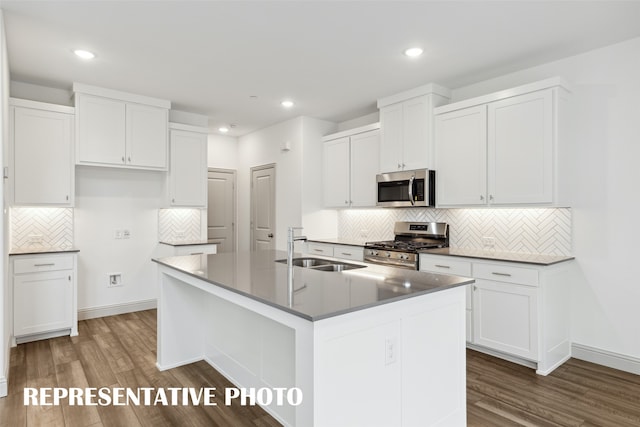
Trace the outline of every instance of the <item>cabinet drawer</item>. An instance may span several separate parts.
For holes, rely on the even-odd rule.
[[[439,256],[433,257],[422,255],[420,257],[420,271],[426,271],[438,273],[457,275],[471,277],[471,263],[467,261],[454,260],[449,257]]]
[[[502,282],[506,282],[531,286],[538,286],[538,270],[527,268],[500,265],[498,264],[489,264],[473,263],[473,277],[477,279],[483,279]]]
[[[175,255],[189,255],[212,254],[217,254],[217,244],[207,244],[205,245],[191,245],[175,246]]]
[[[335,245],[333,248],[333,256],[337,258],[347,259],[352,260],[359,261],[363,261],[364,255],[364,248],[355,246]]]
[[[74,264],[73,255],[69,255],[65,256],[48,256],[40,257],[18,258],[14,260],[14,268],[13,270],[14,274],[19,274],[50,271],[67,270],[73,269]]]
[[[307,249],[309,254],[315,255],[319,255],[333,257],[334,255],[334,249],[332,245],[328,245],[315,243],[308,243]]]

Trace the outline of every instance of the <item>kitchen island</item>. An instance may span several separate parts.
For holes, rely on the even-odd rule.
[[[284,424],[295,426],[392,426],[466,425],[465,352],[465,287],[472,279],[371,265],[343,272],[331,272],[299,267],[289,270],[286,265],[275,261],[286,257],[285,252],[274,251],[185,256],[157,259],[159,278],[157,366],[163,370],[202,360],[206,361],[240,388],[300,388],[304,399],[297,405],[274,402],[262,407]],[[290,286],[287,275],[290,270],[293,274]]]

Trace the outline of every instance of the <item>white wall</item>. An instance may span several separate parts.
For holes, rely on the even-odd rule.
[[[379,120],[379,111],[374,112],[370,114],[346,121],[338,123],[336,131],[343,131],[378,122]]]
[[[640,37],[625,42],[462,88],[453,91],[453,100],[459,100],[557,75],[565,77],[574,87],[570,98],[573,110],[574,133],[570,148],[572,157],[570,198],[573,211],[573,245],[581,280],[574,285],[572,307],[572,338],[574,343],[640,359],[640,289],[637,269],[640,235],[638,224],[640,169],[637,164],[640,157],[640,117],[638,103],[640,96]]]
[[[208,134],[208,160],[207,165],[211,168],[237,169],[238,143],[238,138],[228,136],[213,134]]]
[[[2,242],[2,261],[0,265],[0,277],[2,281],[0,285],[0,345],[0,397],[7,395],[7,379],[9,371],[10,340],[12,320],[8,317],[11,312],[11,301],[9,297],[9,287],[11,283],[8,277],[8,259],[7,255],[9,246],[8,239],[7,209],[7,205],[4,199],[4,184],[0,189],[0,197],[3,201],[3,209],[0,215],[2,219],[2,226],[0,230],[0,242]],[[0,148],[0,164],[5,165],[8,141],[8,108],[9,86],[9,72],[3,14],[0,9]]]
[[[303,166],[303,150],[306,145],[317,148],[321,142],[320,138],[322,134],[329,133],[335,128],[335,124],[305,117],[298,117],[249,134],[239,138],[238,143],[237,167],[238,171],[238,250],[250,250],[250,168],[271,163],[276,164],[276,219],[275,244],[277,249],[286,249],[286,230],[288,226],[303,226],[302,214],[303,210]],[[305,213],[312,202],[305,197]],[[291,147],[289,151],[283,151],[282,146],[287,142]],[[309,197],[322,197],[322,191]],[[307,228],[304,232],[309,234],[316,231]],[[321,163],[316,156],[313,160],[314,164]],[[316,177],[321,182],[321,174]]]
[[[143,302],[156,298],[157,279],[154,265],[151,261],[158,249],[158,211],[164,200],[165,174],[160,172],[92,167],[76,167],[75,245],[80,249],[78,267],[78,310],[83,310],[114,305]],[[109,273],[122,273],[123,287],[107,288]],[[131,239],[114,239],[115,229],[128,229],[131,233]]]

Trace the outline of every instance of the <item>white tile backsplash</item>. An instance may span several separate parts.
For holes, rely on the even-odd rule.
[[[356,209],[342,210],[338,212],[338,238],[356,241],[372,241],[394,239],[393,230],[395,221],[447,222],[450,226],[450,246],[456,248],[479,249],[490,249],[483,245],[482,237],[493,237],[495,243],[492,249],[499,251],[556,255],[571,255],[571,208],[524,208],[520,209],[502,208],[480,209],[445,209],[412,208],[408,209]]]
[[[202,215],[200,209],[176,208],[169,209],[159,209],[159,219],[158,223],[159,229],[159,241],[192,241],[201,239],[201,225]]]
[[[73,208],[14,207],[13,207],[10,210],[10,246],[12,251],[24,250],[53,249],[68,249],[73,247],[74,232],[73,225]]]

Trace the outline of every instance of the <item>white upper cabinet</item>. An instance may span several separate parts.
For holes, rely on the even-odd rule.
[[[170,106],[169,101],[161,100],[79,84],[73,84],[76,100],[77,128],[77,164],[144,169],[167,170],[168,144],[168,113]]]
[[[197,207],[207,207],[207,130],[189,126],[171,123],[170,138],[170,167],[168,176],[169,188],[169,202],[170,206]]]
[[[437,204],[442,205],[465,205],[469,206],[486,204],[487,184],[487,148],[486,137],[487,121],[486,106],[482,105],[463,109],[437,115],[435,119],[435,148],[436,166]]]
[[[491,103],[488,106],[488,156],[489,160],[488,179],[490,202],[497,204],[551,203],[553,199],[552,179],[553,175],[553,128],[554,118],[552,89],[544,90]]]
[[[73,140],[74,134],[74,108],[17,99],[10,99],[10,155],[9,178],[12,203],[17,205],[73,206],[74,184]]]
[[[326,207],[348,207],[350,196],[350,141],[349,136],[332,141],[326,142],[324,146],[324,201]]]
[[[380,135],[378,130],[374,130],[352,136],[350,143],[350,205],[353,207],[366,207],[375,206],[377,197],[376,176],[379,172],[379,151]]]
[[[450,96],[447,89],[434,84],[429,84],[406,92],[378,100],[378,105],[380,109],[381,131],[380,156],[380,172],[387,172],[428,168],[433,168],[433,108],[446,103]]]
[[[437,175],[437,204],[442,207],[488,205],[504,206],[511,205],[546,205],[559,204],[559,170],[562,166],[555,155],[559,143],[560,127],[566,125],[560,122],[560,110],[565,109],[567,91],[561,79],[554,78],[502,92],[437,108],[435,119],[435,151]]]
[[[376,205],[376,175],[379,171],[379,145],[380,137],[378,123],[324,137],[324,176],[323,181],[325,207],[370,207]]]

